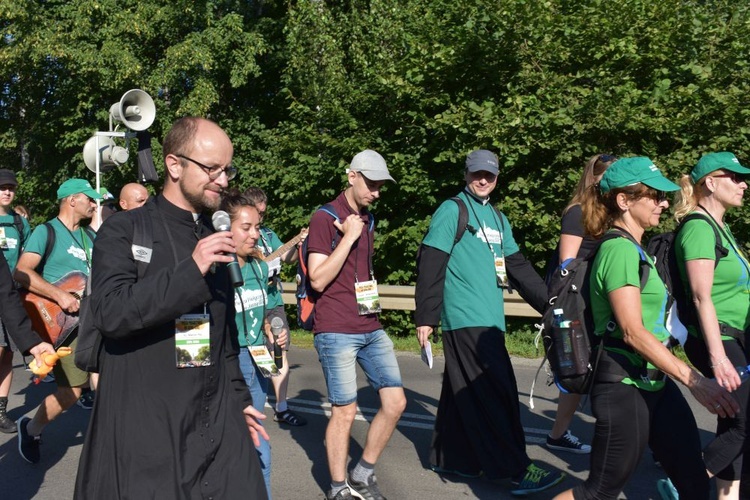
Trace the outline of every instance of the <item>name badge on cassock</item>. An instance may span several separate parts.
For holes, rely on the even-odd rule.
[[[210,319],[208,314],[187,314],[180,317],[175,320],[175,342],[176,364],[176,368],[191,368],[207,366],[211,366],[210,339]]]

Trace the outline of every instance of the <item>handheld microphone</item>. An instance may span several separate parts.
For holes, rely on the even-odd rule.
[[[229,275],[230,281],[234,287],[242,286],[244,282],[239,264],[235,253],[229,254],[233,259],[231,262],[227,263],[227,268]],[[231,226],[230,216],[224,211],[216,211],[212,217],[212,223],[216,231],[229,231]]]
[[[274,317],[271,321],[271,328],[272,334],[274,338],[274,360],[277,368],[283,368],[283,363],[282,350],[278,343],[278,338],[280,334],[283,329],[283,323],[282,319],[278,317]]]

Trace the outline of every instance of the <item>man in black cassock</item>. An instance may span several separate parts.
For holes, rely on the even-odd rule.
[[[563,473],[539,467],[532,463],[526,452],[516,381],[504,338],[506,329],[502,292],[511,284],[538,312],[543,310],[547,300],[544,282],[520,251],[507,218],[493,207],[490,197],[498,182],[499,164],[495,154],[487,150],[476,150],[468,155],[464,172],[465,188],[456,198],[444,201],[433,216],[418,258],[418,274],[415,293],[416,304],[415,319],[420,346],[425,347],[439,324],[443,329],[445,367],[430,456],[431,469],[437,473],[473,477],[483,476],[495,480],[511,478],[513,495],[523,496],[551,488],[563,479]],[[462,205],[465,212],[465,231],[457,236]]]
[[[186,499],[267,498],[254,441],[263,432],[256,419],[265,417],[255,411],[238,364],[238,346],[231,285],[225,267],[235,249],[230,232],[214,232],[207,217],[201,214],[219,207],[220,195],[236,172],[231,165],[233,147],[227,134],[215,123],[199,118],[179,119],[164,139],[165,183],[162,194],[141,208],[112,215],[99,231],[93,257],[91,306],[95,324],[104,336],[104,353],[98,392],[80,460],[75,492],[76,499],[131,498]],[[139,210],[148,210],[153,240],[152,249],[135,248],[132,241]],[[138,281],[135,259],[149,261],[145,276]],[[203,346],[187,364],[184,355],[192,342]]]

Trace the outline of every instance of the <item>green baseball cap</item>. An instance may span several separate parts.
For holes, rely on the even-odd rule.
[[[746,175],[750,174],[750,169],[742,166],[734,154],[730,152],[718,152],[705,154],[698,162],[691,172],[691,178],[694,184],[705,176],[710,173],[717,170],[726,170],[737,173],[742,175]]]
[[[602,193],[606,193],[616,188],[620,188],[636,184],[641,183],[658,191],[675,191],[681,189],[676,184],[664,177],[660,171],[648,157],[629,157],[617,160],[606,170],[600,182],[600,189]]]
[[[73,178],[65,181],[59,188],[57,192],[57,199],[59,200],[75,194],[82,193],[93,199],[101,199],[102,197],[97,191],[93,189],[89,182],[84,179],[77,178]]]

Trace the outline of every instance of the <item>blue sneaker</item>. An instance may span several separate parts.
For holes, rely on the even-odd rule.
[[[562,472],[551,471],[543,469],[532,463],[527,467],[525,474],[517,479],[511,480],[515,487],[511,490],[511,494],[515,496],[524,496],[546,490],[558,484],[565,478],[566,474]]]
[[[657,490],[661,496],[662,500],[679,500],[679,494],[671,481],[668,477],[667,479],[661,479],[657,481]]]

